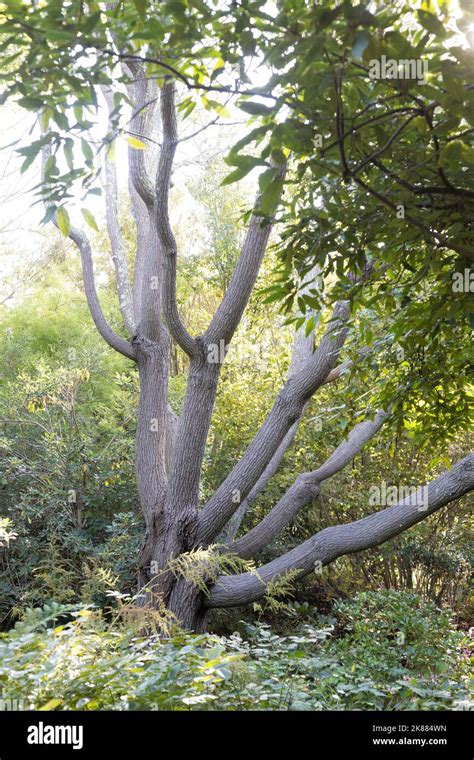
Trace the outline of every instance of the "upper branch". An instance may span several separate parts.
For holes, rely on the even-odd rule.
[[[132,345],[114,331],[103,314],[96,290],[91,249],[90,244],[86,236],[82,231],[72,227],[69,234],[70,239],[77,245],[80,253],[82,265],[84,288],[87,301],[92,318],[98,331],[110,346],[127,357],[132,359],[136,358],[135,351]]]
[[[188,333],[179,316],[176,299],[176,269],[177,247],[175,238],[170,224],[168,206],[172,167],[178,138],[175,105],[175,81],[168,81],[163,86],[161,92],[161,111],[163,134],[163,140],[157,169],[155,199],[155,219],[159,240],[163,250],[164,258],[163,266],[164,270],[163,288],[162,292],[163,302],[163,310],[168,328],[171,334],[186,354],[191,357],[200,355],[200,350],[197,341]]]
[[[146,139],[153,127],[154,109],[156,98],[156,83],[150,80],[140,65],[134,61],[129,61],[127,65],[134,78],[133,84],[129,84],[128,89],[134,104],[134,110],[130,123],[130,130],[139,134]],[[136,191],[149,210],[153,208],[155,197],[153,183],[148,173],[145,161],[145,155],[146,151],[136,150],[130,147],[128,153],[129,172],[131,181]]]
[[[231,339],[239,324],[255,284],[265,252],[272,227],[271,220],[266,220],[258,215],[257,208],[262,194],[258,194],[254,207],[254,210],[238,261],[225,294],[210,324],[203,337],[205,344],[216,343],[223,339],[226,345]],[[276,175],[273,181],[281,181],[285,174],[286,164],[282,164],[277,167]]]
[[[317,562],[323,566],[344,555],[361,551],[381,544],[414,525],[447,504],[458,499],[474,489],[474,454],[471,453],[438,478],[419,488],[415,496],[409,496],[396,505],[382,510],[352,523],[327,528],[277,559],[259,568],[257,573],[246,573],[234,576],[221,577],[211,589],[209,598],[204,601],[207,607],[225,607],[240,606],[257,600],[265,594],[267,585],[272,579],[283,575],[290,570],[297,570],[299,578],[313,571]]]
[[[115,166],[107,154],[105,160],[106,182],[106,221],[115,271],[120,310],[126,327],[132,337],[136,332],[136,322],[127,255],[120,228],[118,214],[118,197],[117,178]],[[109,111],[109,120],[114,107],[111,89],[103,87],[103,91]]]
[[[85,294],[91,315],[98,331],[110,346],[130,359],[136,359],[135,351],[132,345],[113,330],[102,311],[95,284],[91,245],[85,233],[72,226],[68,236],[76,245],[80,253]],[[42,151],[43,173],[44,178],[44,168],[50,152],[50,145],[46,144]],[[56,214],[53,218],[53,223],[57,226]]]

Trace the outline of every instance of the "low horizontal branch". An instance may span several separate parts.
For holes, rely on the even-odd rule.
[[[404,499],[394,506],[386,508],[352,523],[330,527],[323,530],[281,557],[259,568],[257,572],[250,572],[233,576],[223,576],[211,587],[209,596],[205,601],[205,607],[237,607],[253,602],[265,595],[268,583],[274,579],[285,575],[288,571],[295,570],[300,578],[310,573],[318,566],[324,566],[341,556],[365,550],[390,540],[444,506],[458,499],[474,489],[474,453],[471,453],[429,484],[418,488],[415,494]]]

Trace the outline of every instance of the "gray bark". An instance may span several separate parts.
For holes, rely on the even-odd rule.
[[[135,351],[133,347],[127,340],[116,334],[108,322],[103,313],[95,286],[94,272],[91,247],[87,236],[80,230],[72,228],[69,234],[70,239],[77,245],[81,257],[83,277],[84,289],[90,313],[98,331],[107,343],[113,348],[127,357],[132,359],[136,359]]]
[[[172,336],[188,356],[197,358],[200,354],[198,343],[188,332],[182,322],[178,311],[176,299],[176,270],[177,248],[176,241],[170,224],[168,206],[172,167],[178,139],[176,114],[175,109],[175,81],[169,81],[163,85],[160,98],[163,134],[155,185],[154,210],[153,216],[156,227],[158,239],[162,249],[163,261],[163,311],[167,326]]]
[[[105,162],[106,186],[106,219],[108,234],[111,246],[111,251],[119,300],[119,306],[125,326],[131,336],[136,334],[136,321],[127,255],[120,228],[118,209],[118,192],[116,170],[115,165],[106,153]],[[109,127],[111,127],[111,115],[114,107],[112,91],[108,88],[103,88],[103,92],[109,111]]]
[[[258,496],[277,472],[284,457],[291,445],[297,433],[304,412],[304,408],[301,417],[295,421],[283,438],[275,453],[253,487],[234,513],[218,537],[217,543],[228,543],[234,540],[240,528],[243,518]],[[293,346],[292,359],[289,371],[289,377],[300,371],[311,358],[314,347],[314,330],[307,336],[304,330],[300,329],[295,332]],[[315,277],[318,270],[314,270]]]
[[[322,483],[349,464],[365,445],[381,428],[388,415],[384,412],[379,412],[373,420],[367,420],[356,425],[347,438],[339,446],[324,464],[316,470],[300,475],[278,503],[253,529],[229,546],[229,551],[233,552],[244,558],[249,558],[254,556],[263,548],[269,544],[296,515],[300,509],[308,504],[318,496]]]
[[[239,606],[253,602],[264,596],[268,582],[282,576],[290,570],[298,570],[298,577],[302,577],[313,571],[317,562],[326,565],[343,555],[358,552],[381,544],[414,525],[447,504],[459,498],[474,489],[474,454],[472,453],[427,485],[427,509],[420,509],[410,497],[391,507],[381,510],[353,523],[326,528],[294,549],[275,560],[259,568],[257,573],[246,573],[234,576],[221,577],[211,589],[209,598],[204,602],[206,607],[228,607]]]
[[[175,85],[171,82],[164,85],[161,92],[161,109],[163,138],[156,179],[156,204],[154,210],[158,236],[164,260],[163,309],[166,323],[173,337],[190,358],[190,364],[185,401],[178,421],[163,512],[162,525],[156,536],[152,552],[155,567],[160,571],[159,592],[168,599],[171,606],[184,604],[181,599],[197,598],[195,591],[188,589],[186,583],[175,583],[170,574],[161,572],[170,558],[197,545],[196,527],[198,515],[197,511],[202,462],[216,395],[221,364],[209,361],[208,347],[214,341],[229,341],[239,322],[261,266],[271,227],[268,222],[263,228],[261,219],[254,214],[239,257],[234,274],[221,304],[204,336],[195,339],[188,333],[179,316],[176,301],[176,242],[170,225],[168,209],[170,177],[178,137],[175,110]]]
[[[288,431],[301,416],[306,402],[325,381],[329,373],[334,367],[347,334],[347,322],[350,312],[349,303],[341,302],[336,305],[333,316],[318,347],[304,367],[289,378],[276,400],[273,407],[242,458],[200,512],[198,524],[198,540],[203,546],[212,542],[235,512],[238,507],[234,500],[236,492],[240,493],[241,500],[245,498],[271,460]]]
[[[69,232],[69,238],[77,247],[80,253],[83,278],[84,289],[90,313],[98,332],[110,346],[120,353],[131,359],[136,359],[135,350],[130,343],[115,332],[107,320],[102,310],[96,289],[91,245],[89,239],[84,231],[72,226]],[[48,143],[42,150],[42,179],[44,184],[44,169],[51,149]],[[53,223],[58,227],[56,213],[53,217]]]

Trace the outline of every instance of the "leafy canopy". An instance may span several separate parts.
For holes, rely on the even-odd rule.
[[[225,99],[232,95],[249,119],[249,132],[232,149],[227,159],[231,172],[224,182],[236,182],[255,168],[259,168],[260,210],[265,217],[277,213],[281,233],[278,274],[266,295],[292,316],[296,302],[301,313],[298,325],[310,321],[310,310],[349,294],[353,303],[353,336],[348,348],[373,347],[368,360],[357,367],[362,383],[369,369],[377,379],[366,396],[368,405],[392,404],[399,417],[422,434],[467,426],[472,406],[469,394],[472,260],[474,255],[473,218],[473,10],[468,0],[421,0],[415,3],[397,0],[388,4],[281,0],[271,7],[263,1],[211,2],[125,0],[108,5],[78,0],[25,3],[9,0],[3,3],[0,48],[3,55],[3,99],[14,98],[22,107],[41,115],[42,135],[19,149],[27,169],[46,143],[50,149],[42,192],[51,205],[47,216],[60,207],[59,221],[67,234],[69,222],[65,204],[78,182],[85,195],[101,191],[96,182],[101,151],[110,150],[117,136],[126,136],[132,148],[144,149],[139,135],[128,134],[131,110],[126,86],[133,78],[133,65],[138,61],[160,86],[171,75],[181,86],[180,112],[185,119],[199,102],[225,119]],[[115,109],[110,132],[93,143],[89,132],[98,118],[100,87],[113,83]],[[354,289],[349,275],[358,275],[369,259],[375,274],[365,287]],[[316,265],[321,273],[322,287],[303,287]],[[285,181],[277,167],[283,162],[289,163]],[[94,227],[94,220],[85,212],[85,221]],[[284,201],[277,210],[282,187]],[[465,285],[455,289],[456,278]]]

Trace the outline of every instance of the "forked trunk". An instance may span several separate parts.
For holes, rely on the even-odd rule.
[[[201,593],[195,586],[170,570],[170,562],[194,547],[194,522],[197,516],[196,503],[185,505],[187,492],[186,481],[191,469],[191,463],[178,477],[178,482],[173,489],[170,483],[172,472],[172,451],[174,440],[173,421],[167,403],[168,351],[145,339],[136,338],[134,344],[137,350],[140,388],[136,442],[136,468],[138,491],[145,523],[145,532],[141,546],[138,573],[139,605],[159,611],[165,608],[173,614],[180,625],[188,630],[203,630],[204,614],[199,613],[202,608]],[[209,379],[192,368],[191,376],[196,375],[196,380],[190,384],[202,394],[202,385],[207,392]],[[190,403],[189,397],[183,411],[183,424],[197,414],[195,393]],[[186,441],[181,440],[180,448],[186,450]]]

